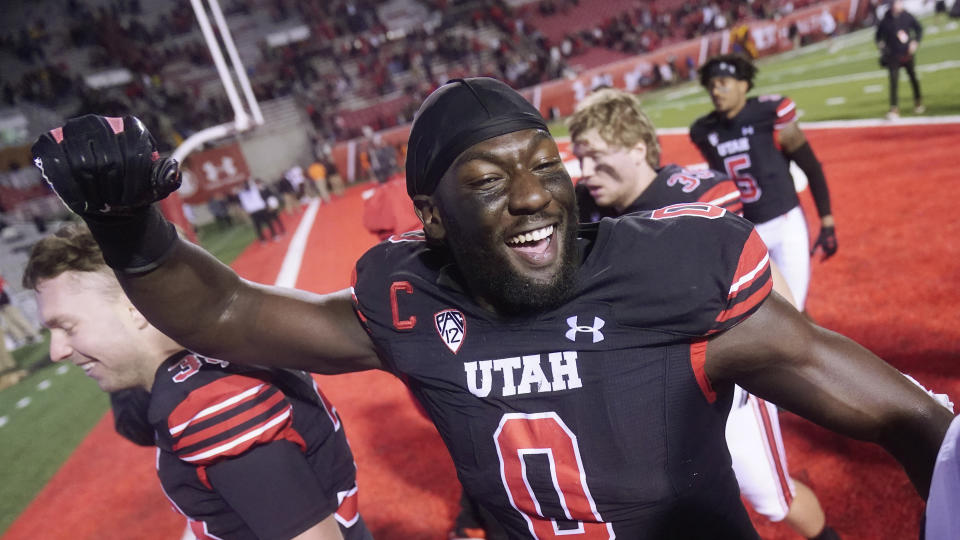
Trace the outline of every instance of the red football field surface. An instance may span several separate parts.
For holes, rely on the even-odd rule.
[[[833,199],[840,249],[835,258],[814,265],[807,310],[819,324],[850,336],[929,387],[960,398],[960,308],[960,224],[953,201],[960,187],[947,154],[960,143],[960,124],[823,130],[807,129],[807,134],[824,165]],[[405,389],[395,378],[381,372],[317,378],[342,415],[359,466],[360,509],[379,540],[442,539],[453,520],[459,492],[452,465],[433,427],[415,410]],[[104,418],[4,536],[4,540],[51,539],[101,540],[138,538],[177,539],[183,531],[183,521],[164,500],[154,473],[154,450],[137,448],[113,433],[110,416]],[[893,460],[875,446],[844,439],[785,412],[781,419],[792,475],[809,484],[820,497],[830,522],[846,539],[915,538],[923,504]],[[348,286],[353,261],[376,240],[361,227],[361,188],[352,188],[343,199],[319,208],[296,287],[323,292]],[[276,278],[286,244],[253,245],[233,265],[245,277],[271,284]],[[663,137],[664,162],[692,163],[702,160],[684,136]],[[798,538],[784,527],[756,520],[764,539]],[[288,233],[295,228],[300,216],[288,216]],[[804,195],[805,207],[810,208],[809,195]]]

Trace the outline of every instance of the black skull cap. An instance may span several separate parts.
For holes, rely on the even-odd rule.
[[[540,129],[548,131],[545,121],[537,109],[520,94],[504,83],[493,78],[478,77],[450,80],[427,97],[417,112],[410,132],[406,162],[406,174],[407,192],[411,198],[419,194],[432,195],[442,177],[460,154],[473,145],[498,136],[527,129]]]

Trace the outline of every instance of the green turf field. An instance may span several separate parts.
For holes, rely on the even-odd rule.
[[[26,346],[13,352],[18,365],[32,373],[15,385],[0,391],[0,504],[0,534],[4,532],[58,469],[108,409],[109,400],[96,384],[73,365],[58,365],[48,362],[49,340],[48,336],[45,342]],[[221,232],[215,225],[201,226],[197,234],[202,245],[228,265],[256,238],[251,225],[239,225]]]
[[[888,110],[888,92],[887,71],[879,66],[877,51],[873,42],[874,30],[869,28],[777,56],[758,60],[759,73],[752,94],[787,94],[797,103],[801,122],[873,118],[882,118]],[[960,80],[960,25],[948,19],[937,21],[930,17],[921,19],[925,34],[917,55],[917,69],[926,108],[925,116],[950,115],[960,114],[960,100],[957,90]],[[708,97],[697,82],[686,82],[669,88],[641,94],[645,110],[657,128],[688,127],[698,117],[710,111],[712,107]],[[901,70],[899,92],[902,118],[913,116],[912,94],[906,74]],[[559,122],[550,126],[555,135],[567,135],[566,128]]]

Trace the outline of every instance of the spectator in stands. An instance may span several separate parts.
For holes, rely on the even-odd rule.
[[[275,221],[271,216],[271,211],[261,191],[262,182],[259,180],[249,180],[237,193],[242,207],[249,216],[252,222],[258,238],[261,243],[267,242],[263,229],[270,229],[271,240],[277,241],[279,234],[274,225]]]
[[[7,348],[5,340],[1,334],[0,337],[0,375],[4,375],[8,371],[15,369],[17,366],[15,359],[10,353]],[[3,383],[0,383],[0,388],[2,388]]]
[[[307,174],[309,179],[313,184],[316,191],[320,198],[325,202],[330,202],[330,197],[327,180],[327,172],[326,167],[321,160],[316,160],[308,167]]]
[[[7,283],[0,274],[0,330],[4,331],[14,343],[14,348],[39,341],[42,339],[37,329],[27,319],[19,308],[13,303]],[[1,341],[4,335],[0,334]]]
[[[218,194],[211,197],[207,203],[208,209],[214,218],[218,228],[222,230],[230,227],[234,224],[230,214],[226,197]]]
[[[341,196],[344,194],[344,184],[343,179],[335,162],[333,159],[325,160],[329,183],[334,195]]]
[[[161,487],[177,511],[186,517],[190,528],[199,538],[289,538],[321,540],[373,540],[357,510],[356,467],[339,417],[308,374],[292,370],[252,368],[194,355],[148,323],[125,295],[87,227],[75,223],[36,243],[24,273],[24,285],[36,292],[40,314],[51,330],[50,358],[54,361],[70,361],[78,366],[106,392],[111,392],[117,431],[134,442],[157,447],[156,465]]]

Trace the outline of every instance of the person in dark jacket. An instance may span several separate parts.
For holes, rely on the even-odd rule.
[[[905,11],[902,0],[893,0],[888,11],[880,21],[876,29],[875,40],[881,53],[880,63],[889,70],[890,92],[890,109],[887,115],[888,120],[899,118],[898,94],[899,71],[901,67],[905,68],[910,80],[914,98],[914,113],[921,114],[926,110],[923,105],[919,81],[916,74],[914,57],[922,37],[922,27],[913,15]]]

